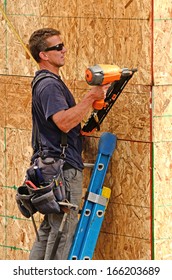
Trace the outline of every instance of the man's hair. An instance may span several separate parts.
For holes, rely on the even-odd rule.
[[[52,28],[44,28],[34,31],[30,37],[29,42],[29,48],[32,55],[34,59],[38,62],[40,62],[40,59],[39,54],[40,52],[45,50],[48,46],[46,40],[46,39],[55,35],[59,36],[61,34],[60,31],[57,30]]]

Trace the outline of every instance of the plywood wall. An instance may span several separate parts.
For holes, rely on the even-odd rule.
[[[35,63],[29,58],[21,43],[27,44],[29,37],[34,30],[43,27],[53,27],[61,30],[65,45],[68,50],[66,63],[61,72],[62,77],[73,93],[78,102],[89,88],[84,79],[86,67],[99,63],[113,63],[123,67],[137,67],[138,71],[129,83],[104,122],[100,132],[95,133],[89,140],[89,144],[85,146],[83,157],[86,162],[94,162],[96,155],[99,136],[104,131],[108,131],[118,136],[117,148],[112,158],[105,181],[106,185],[112,188],[112,194],[94,256],[94,259],[150,259],[154,257],[158,259],[170,259],[171,233],[170,227],[171,203],[170,189],[171,185],[170,173],[172,168],[171,157],[171,86],[171,39],[171,1],[163,1],[163,12],[156,0],[134,1],[122,0],[117,3],[113,0],[64,1],[22,0],[0,0],[0,4],[8,19],[8,21],[0,10],[0,42],[1,46],[0,61],[0,109],[1,113],[0,124],[0,192],[1,196],[0,207],[0,259],[28,259],[28,255],[35,236],[31,221],[21,216],[15,203],[15,195],[16,189],[22,182],[31,154],[30,138],[31,134],[31,98],[30,83],[36,69]],[[84,170],[84,189],[88,186],[91,170]],[[37,214],[35,218],[38,226],[42,217]],[[153,109],[150,109],[151,99],[153,103]]]
[[[154,199],[153,203],[154,227],[154,255],[155,259],[172,259],[172,255],[171,251],[172,247],[172,225],[171,221],[172,217],[172,92],[172,40],[172,0],[166,1],[161,8],[159,1],[155,1],[154,14],[154,76],[153,99],[153,151],[154,161],[153,171],[154,169],[153,178],[153,187]]]

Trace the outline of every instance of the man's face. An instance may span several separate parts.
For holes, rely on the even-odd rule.
[[[62,44],[63,43],[61,37],[56,35],[52,36],[47,39],[46,40],[48,47],[49,48],[56,46],[57,46],[57,49],[49,50],[45,52],[49,62],[52,66],[58,67],[58,68],[63,66],[65,63],[65,54],[67,50],[66,49],[64,46],[58,44]],[[58,46],[60,49],[60,47],[63,49],[59,50],[58,51]]]

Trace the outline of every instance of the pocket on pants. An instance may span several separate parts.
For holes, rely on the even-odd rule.
[[[67,198],[71,203],[79,205],[81,200],[82,194],[82,172],[77,170],[73,168],[69,169],[64,171],[64,179],[66,190]]]

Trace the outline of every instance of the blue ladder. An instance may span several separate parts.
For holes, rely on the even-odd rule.
[[[73,242],[68,258],[68,260],[88,260],[92,259],[92,258],[103,221],[105,212],[110,194],[110,189],[103,187],[103,185],[109,163],[113,153],[116,147],[117,137],[110,133],[106,132],[101,135],[99,142],[98,148],[98,152],[95,164],[92,173],[88,189],[83,207],[81,213],[80,218],[76,230]]]

